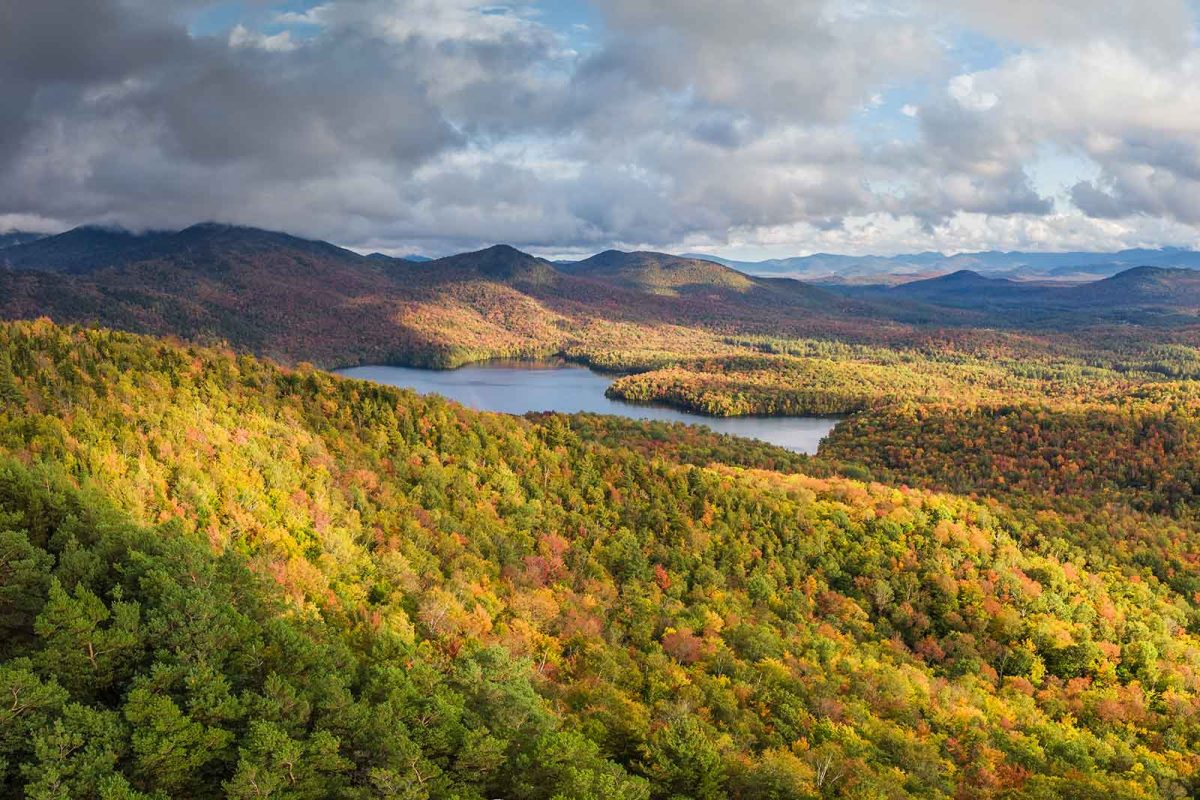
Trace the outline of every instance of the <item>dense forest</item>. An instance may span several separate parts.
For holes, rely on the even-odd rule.
[[[700,432],[678,437],[671,427],[547,415],[524,419],[475,413],[441,400],[208,348],[42,321],[0,325],[0,730],[0,795],[36,798],[246,797],[573,798],[1190,797],[1200,788],[1200,628],[1186,504],[1135,476],[1106,474],[1104,457],[1087,469],[1122,492],[1111,528],[1072,508],[1001,493],[979,497],[856,480],[922,458],[899,450],[871,460],[872,428],[851,429],[822,463]],[[1120,418],[1093,425],[1119,454],[1138,444],[1110,434]],[[930,487],[954,476],[949,456],[929,460]],[[1147,402],[1181,403],[1172,387],[1149,384]],[[1173,429],[1154,440],[1173,453],[1188,436]],[[1113,546],[1121,525],[1143,536]]]

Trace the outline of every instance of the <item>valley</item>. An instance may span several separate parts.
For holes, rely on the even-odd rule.
[[[1200,355],[1190,274],[1141,270],[1077,287],[993,284],[993,279],[961,274],[893,287],[841,289],[749,276],[708,261],[613,251],[561,266],[504,246],[421,263],[367,255],[264,231],[208,225],[144,237],[83,230],[0,249],[0,373],[0,626],[0,690],[30,699],[1,716],[0,786],[105,787],[106,798],[251,796],[262,785],[289,786],[294,797],[592,798],[1186,797],[1200,786],[1198,486]],[[846,418],[820,442],[789,448],[728,433],[808,427],[810,416]],[[628,402],[664,405],[651,420],[598,414]],[[381,383],[430,388],[481,410]]]

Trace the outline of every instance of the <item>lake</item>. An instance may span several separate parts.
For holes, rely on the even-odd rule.
[[[718,418],[696,415],[665,407],[633,404],[607,398],[604,393],[613,378],[564,361],[526,361],[496,360],[449,370],[434,370],[387,366],[364,366],[337,370],[340,375],[410,389],[420,393],[435,393],[478,410],[520,415],[534,411],[585,412],[616,415],[631,418],[702,424],[717,432],[761,440],[796,452],[815,453],[820,442],[839,420],[835,418],[801,417],[744,417]]]

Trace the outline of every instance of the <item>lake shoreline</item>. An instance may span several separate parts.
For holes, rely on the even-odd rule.
[[[325,368],[327,372],[346,377],[351,370],[380,368],[385,369],[411,370],[434,373],[451,373],[474,368],[503,368],[507,367],[534,370],[550,370],[566,368],[582,369],[599,376],[613,379],[643,373],[649,369],[611,369],[595,365],[585,357],[572,357],[559,351],[549,355],[536,357],[504,356],[468,361],[445,367],[420,365],[413,362],[361,363]],[[841,422],[856,412],[827,414],[821,413],[789,414],[711,414],[702,410],[666,401],[644,402],[606,393],[609,399],[627,406],[672,410],[691,417],[716,420],[727,419],[820,419]]]
[[[426,394],[437,394],[476,410],[522,416],[540,412],[601,414],[639,420],[674,422],[703,427],[715,433],[732,435],[764,442],[800,453],[815,454],[821,442],[846,417],[842,416],[745,416],[723,417],[703,415],[658,403],[644,404],[615,399],[605,393],[613,378],[579,362],[555,356],[547,359],[495,359],[446,370],[382,365],[365,365],[332,371],[340,376],[377,382]]]

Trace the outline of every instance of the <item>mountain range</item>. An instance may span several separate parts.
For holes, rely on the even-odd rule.
[[[755,261],[738,261],[710,255],[693,254],[692,257],[716,261],[747,273],[759,275],[785,275],[821,283],[844,284],[897,283],[965,270],[969,270],[990,276],[1026,280],[1045,280],[1078,282],[1099,279],[1137,266],[1200,269],[1200,251],[1168,247],[1159,249],[1129,249],[1114,253],[1084,252],[1013,252],[991,251],[948,255],[932,252],[887,256],[853,256],[819,253],[815,255]]]
[[[788,277],[829,284],[894,284],[968,270],[992,277],[1059,282],[1082,282],[1110,276],[1137,266],[1200,269],[1200,251],[1176,247],[1134,248],[1115,252],[1071,251],[1063,252],[987,251],[947,254],[931,251],[890,256],[864,255],[860,256],[824,253],[753,261],[734,259],[703,253],[684,253],[680,258],[715,262],[750,275]],[[175,232],[154,232],[138,235],[115,228],[86,226],[63,233],[96,244],[106,232],[116,239],[140,238],[147,244],[163,241]],[[53,237],[43,233],[12,231],[0,234],[0,249]],[[374,258],[422,263],[437,260],[419,253],[396,257],[374,252]],[[562,260],[553,262],[570,270],[575,263],[596,262],[612,250],[581,261]]]
[[[611,252],[565,267],[503,245],[422,262],[376,254],[367,257],[330,244],[257,229],[205,223],[179,231],[138,234],[89,226],[0,250],[0,316],[13,319],[47,315],[58,321],[87,322],[144,333],[171,334],[202,341],[224,341],[287,361],[309,360],[326,366],[379,360],[447,367],[480,357],[554,352],[585,339],[613,344],[634,329],[662,334],[670,324],[750,331],[777,320],[785,333],[835,327],[848,317],[869,318],[878,313],[868,302],[840,296],[790,279],[751,277],[716,263],[660,254]]]
[[[17,319],[39,317],[229,344],[290,362],[309,361],[326,366],[382,361],[447,367],[486,357],[563,353],[603,363],[611,352],[640,350],[649,365],[662,350],[688,351],[687,341],[701,335],[717,348],[729,336],[827,337],[869,341],[914,341],[936,328],[997,327],[1079,328],[1101,321],[1194,321],[1200,305],[1200,271],[1141,265],[1094,282],[1074,283],[1020,280],[967,269],[901,284],[814,284],[789,277],[754,275],[714,260],[649,252],[606,251],[576,262],[552,262],[504,245],[422,262],[375,253],[367,256],[327,243],[260,229],[205,223],[179,230],[141,234],[89,226],[0,248],[0,318]],[[1187,262],[1188,251],[1171,251],[1174,259]],[[1150,254],[1167,258],[1169,251],[1129,251]]]
[[[1200,307],[1200,270],[1141,266],[1128,269],[1101,280],[1071,284],[1047,284],[987,276],[971,270],[960,270],[949,274],[888,287],[876,285],[841,290],[855,296],[877,298],[903,298],[947,307],[969,309],[1011,309],[1069,313],[1075,311],[1101,312],[1134,309],[1144,312],[1181,310]]]
[[[1115,252],[1078,251],[1057,252],[987,251],[946,254],[930,251],[889,256],[867,255],[860,256],[824,253],[753,261],[733,259],[704,253],[684,253],[679,258],[715,262],[749,275],[765,277],[789,277],[822,284],[897,284],[967,270],[993,277],[1050,282],[1084,282],[1110,276],[1134,267],[1149,266],[1172,268],[1200,269],[1200,251],[1176,247],[1126,249]],[[0,233],[0,249],[48,238],[47,234],[19,231]],[[133,235],[120,229],[86,226],[66,232],[70,234],[88,233],[96,241],[105,232],[126,240]],[[374,252],[370,257],[386,260],[402,260],[414,263],[430,262],[436,259],[418,253],[396,257]],[[588,262],[596,267],[606,255],[620,251],[607,251],[582,261],[561,260],[553,263],[572,272],[573,265]],[[148,244],[171,237],[173,232],[154,232],[138,236]]]

